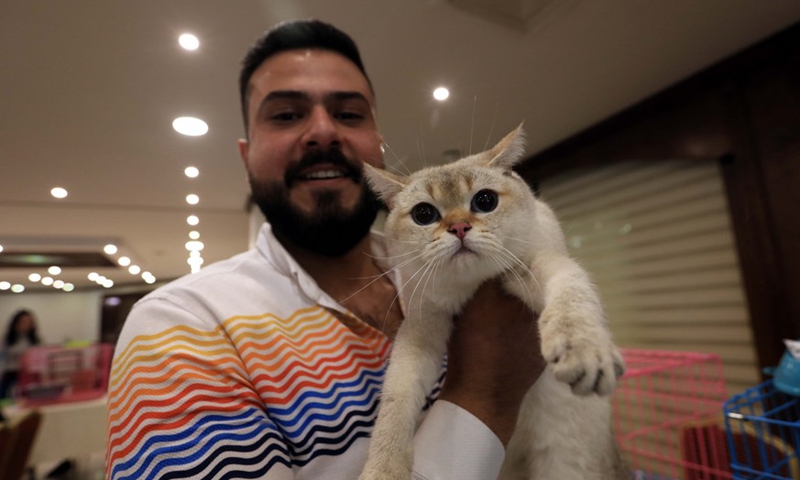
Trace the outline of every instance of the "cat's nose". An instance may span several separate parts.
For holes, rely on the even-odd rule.
[[[472,228],[470,224],[465,222],[459,222],[450,225],[448,232],[453,234],[457,236],[462,241],[466,235],[467,231],[468,231]]]

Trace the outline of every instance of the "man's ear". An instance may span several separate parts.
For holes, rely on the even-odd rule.
[[[239,151],[240,157],[244,163],[245,169],[248,169],[249,142],[245,139],[241,138],[237,140],[237,144]]]
[[[392,208],[394,199],[399,192],[404,188],[407,183],[407,177],[404,177],[390,173],[385,170],[376,168],[371,165],[365,163],[363,172],[371,189],[385,202],[390,209]]]

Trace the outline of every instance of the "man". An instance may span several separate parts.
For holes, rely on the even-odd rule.
[[[240,85],[247,138],[238,143],[255,201],[267,217],[255,249],[189,275],[145,297],[131,311],[116,348],[109,398],[108,478],[115,479],[172,478],[355,479],[365,459],[391,339],[402,320],[402,306],[395,301],[398,284],[389,266],[374,260],[381,257],[381,239],[368,233],[378,207],[361,174],[363,162],[382,167],[381,140],[376,123],[374,94],[355,45],[347,35],[320,21],[283,23],[265,34],[245,58]],[[428,409],[415,439],[415,476],[430,479],[495,479],[524,394],[542,370],[531,313],[492,282],[481,288],[458,321],[451,344],[446,382],[433,388],[439,399]]]

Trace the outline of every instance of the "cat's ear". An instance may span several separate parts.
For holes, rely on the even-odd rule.
[[[378,169],[370,165],[365,163],[363,172],[371,189],[391,208],[393,205],[393,199],[405,186],[407,182],[407,177],[396,175],[382,169]]]
[[[525,152],[525,135],[522,126],[522,122],[520,125],[497,143],[489,152],[489,161],[487,166],[497,167],[510,170],[515,165],[522,159]]]

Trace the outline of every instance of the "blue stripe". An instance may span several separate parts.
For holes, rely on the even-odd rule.
[[[249,409],[242,414],[234,417],[218,415],[209,415],[201,418],[181,432],[173,434],[154,435],[141,445],[138,452],[127,461],[116,464],[114,470],[123,471],[135,465],[140,458],[144,457],[144,461],[141,467],[132,474],[121,478],[139,479],[144,475],[143,471],[160,456],[171,455],[185,451],[199,444],[205,444],[202,450],[189,457],[175,458],[170,456],[160,462],[168,464],[184,464],[203,456],[205,451],[213,447],[214,442],[220,440],[233,440],[237,442],[253,438],[272,437],[283,443],[283,439],[275,426],[268,421],[262,412],[253,409]],[[261,425],[265,427],[246,434],[231,433],[231,429],[244,430],[255,425]],[[208,425],[199,438],[186,439],[190,435]],[[238,420],[249,420],[237,425],[231,424]],[[156,448],[157,443],[163,445]],[[214,434],[221,431],[221,435]]]
[[[363,382],[366,384],[361,389],[350,392],[342,392],[346,395],[359,395],[364,393],[370,387],[374,384],[382,385],[384,374],[384,369],[378,370],[372,370],[362,369],[353,380],[345,382],[334,382],[329,390],[321,391],[320,390],[304,392],[295,398],[291,406],[284,408],[269,407],[271,416],[276,417],[283,416],[292,418],[296,418],[303,415],[298,413],[297,406],[304,401],[315,398],[323,400],[332,399],[327,403],[313,403],[316,405],[324,407],[335,404],[337,398],[334,392],[358,386]],[[291,426],[294,424],[290,419],[280,421],[282,425]],[[372,380],[366,380],[367,377],[372,378]]]

